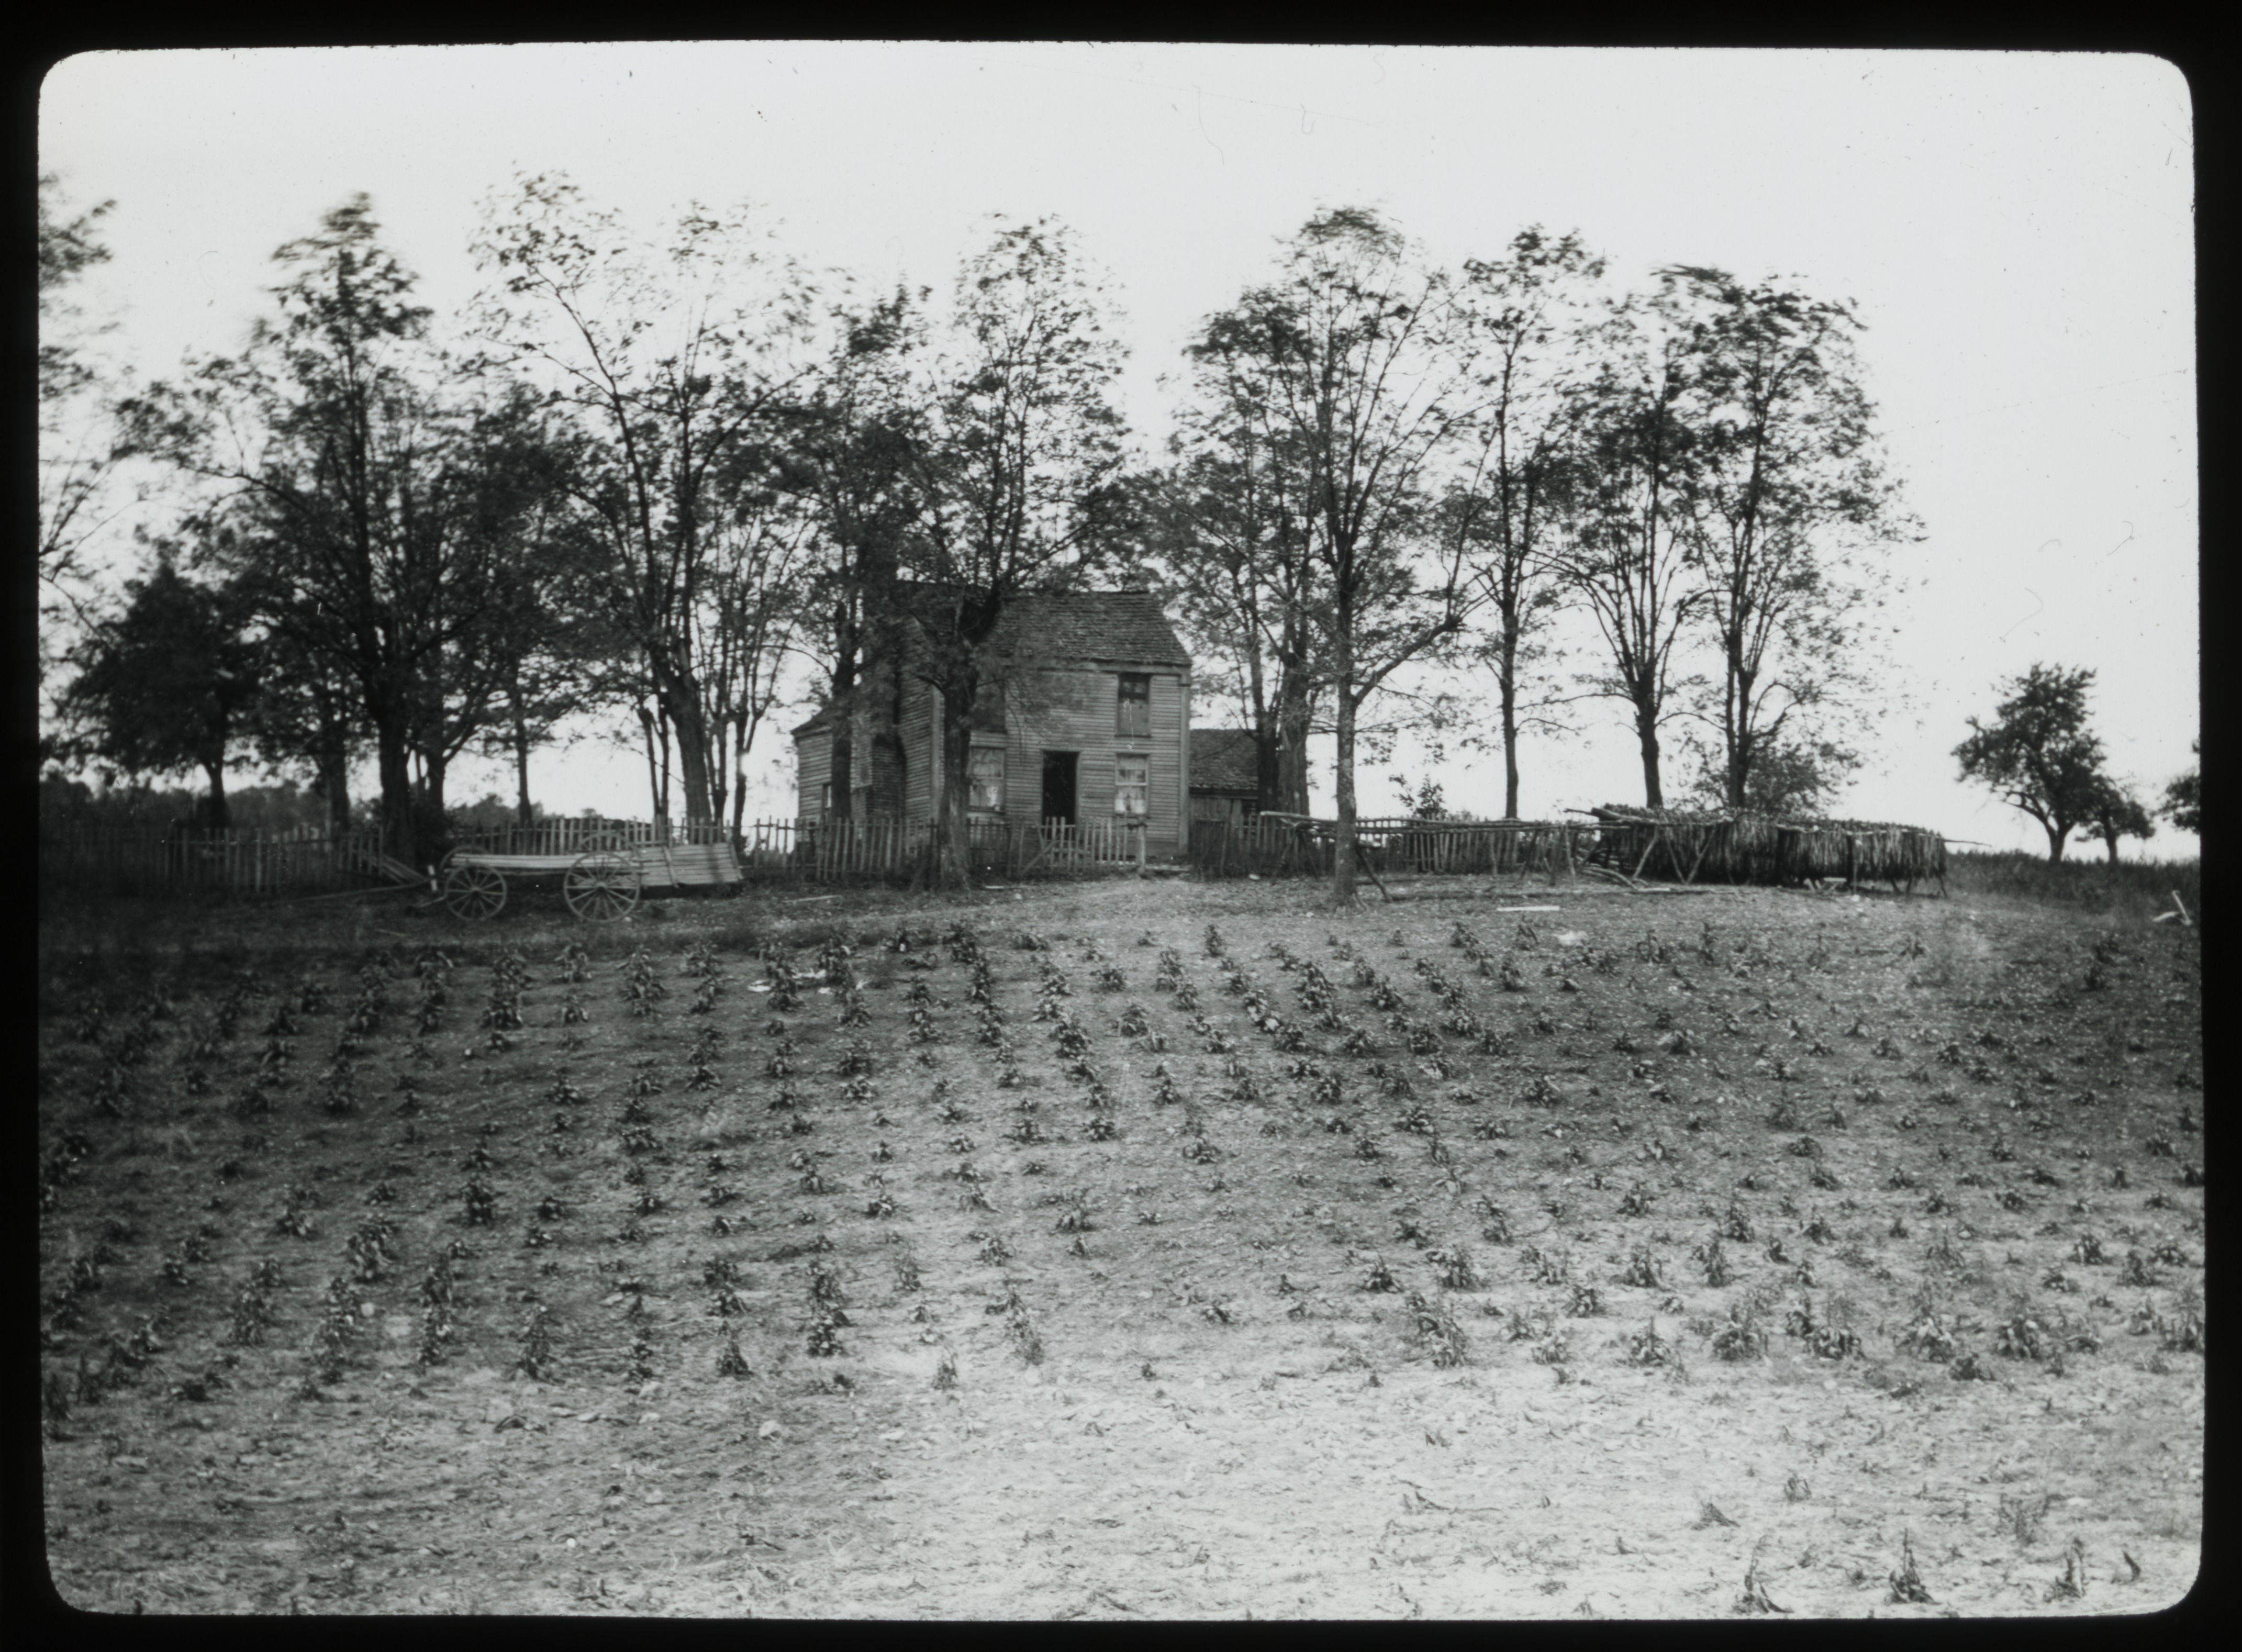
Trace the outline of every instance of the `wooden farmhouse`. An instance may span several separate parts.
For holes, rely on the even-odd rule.
[[[1184,853],[1188,832],[1190,657],[1147,589],[1040,594],[1020,599],[1009,612],[996,642],[1020,663],[1002,682],[985,685],[974,720],[968,796],[974,829],[1030,829],[1057,825],[1122,833],[1141,825],[1149,857],[1171,858]],[[888,631],[887,657],[869,661],[851,722],[850,811],[860,821],[933,822],[943,778],[940,692],[911,671],[912,656],[923,645],[903,587],[897,594],[905,615]],[[799,819],[818,823],[833,814],[832,708],[795,728]]]

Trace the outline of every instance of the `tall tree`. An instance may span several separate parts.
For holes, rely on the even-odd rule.
[[[856,729],[863,722],[875,746],[867,771],[889,775],[902,760],[891,705],[893,683],[867,684],[862,677],[875,660],[894,664],[895,585],[903,543],[923,514],[923,462],[926,441],[927,291],[900,286],[884,299],[836,306],[831,316],[834,338],[807,400],[791,451],[795,484],[809,506],[812,541],[802,605],[809,652],[821,669],[829,725],[833,815],[842,822],[854,818]]]
[[[84,750],[120,775],[134,777],[199,769],[210,782],[209,799],[198,811],[203,823],[223,829],[229,823],[225,779],[229,751],[258,688],[258,653],[245,634],[246,610],[238,590],[199,585],[181,574],[171,547],[164,546],[150,574],[126,583],[127,601],[119,615],[97,624],[77,649],[79,670],[64,697],[64,716],[85,728]]]
[[[2051,863],[2060,862],[2071,831],[2093,822],[2108,793],[2102,743],[2089,729],[2088,694],[2097,675],[2090,668],[2069,669],[2034,663],[2024,675],[2000,685],[2006,692],[1989,722],[1969,717],[1970,736],[1955,749],[1962,778],[1984,784],[2006,802],[2038,822],[2047,836]]]
[[[1180,618],[1196,649],[1223,662],[1198,688],[1210,697],[1233,695],[1255,739],[1258,808],[1305,815],[1308,806],[1306,744],[1322,684],[1312,609],[1319,588],[1318,565],[1311,556],[1304,449],[1284,420],[1272,368],[1252,334],[1217,317],[1188,347],[1193,397],[1179,413],[1168,468],[1157,479],[1153,507],[1168,581],[1179,600]]]
[[[547,384],[581,427],[568,487],[586,530],[602,548],[614,618],[644,671],[644,716],[675,736],[688,823],[701,825],[721,818],[725,725],[711,709],[708,615],[726,548],[742,542],[726,511],[748,496],[727,489],[750,450],[775,440],[795,393],[811,292],[744,209],[720,217],[694,205],[681,213],[666,247],[634,243],[617,212],[591,208],[574,185],[554,176],[523,179],[512,202],[493,207],[473,245],[481,266],[498,272],[501,288],[479,301],[479,330]]]
[[[1722,668],[1705,714],[1716,728],[1726,808],[1745,808],[1756,765],[1787,745],[1792,754],[1830,746],[1819,735],[1836,713],[1854,729],[1871,714],[1867,691],[1879,680],[1871,617],[1894,587],[1890,570],[1868,567],[1876,552],[1913,533],[1878,456],[1871,405],[1862,387],[1856,342],[1863,326],[1850,306],[1769,283],[1751,286],[1719,270],[1679,265],[1661,271],[1658,304],[1683,342],[1681,417],[1690,428],[1690,462],[1681,477],[1689,554],[1704,594],[1701,609]]]
[[[107,520],[106,507],[126,451],[109,405],[113,376],[98,359],[96,341],[115,324],[90,322],[76,294],[86,272],[111,259],[110,249],[101,237],[102,221],[115,207],[111,200],[76,212],[66,200],[59,173],[42,173],[37,189],[38,529],[35,554],[43,640],[40,658],[43,675],[74,619],[84,619],[89,542]]]
[[[1474,410],[1472,340],[1457,306],[1453,282],[1383,218],[1363,208],[1319,212],[1283,247],[1275,279],[1251,289],[1204,329],[1207,340],[1258,358],[1268,372],[1276,423],[1304,472],[1303,518],[1319,591],[1309,611],[1329,684],[1334,724],[1337,823],[1332,897],[1340,905],[1354,900],[1357,742],[1363,708],[1406,664],[1423,659],[1456,637],[1484,597],[1473,586],[1462,540],[1436,534],[1427,494]]]
[[[286,278],[272,290],[280,318],[260,321],[240,355],[203,361],[182,386],[158,385],[130,407],[135,437],[226,494],[210,514],[228,529],[205,536],[201,550],[215,567],[250,578],[265,601],[265,624],[289,631],[296,646],[348,673],[375,749],[384,835],[393,854],[417,863],[441,835],[440,794],[416,791],[412,768],[418,753],[427,781],[440,789],[442,762],[492,709],[488,693],[473,686],[493,625],[517,623],[521,612],[515,569],[534,554],[522,527],[533,516],[536,410],[517,388],[484,389],[428,337],[429,311],[413,301],[414,279],[385,245],[363,194],[324,216],[319,230],[274,253]]]
[[[1594,364],[1574,392],[1583,479],[1558,563],[1563,580],[1591,613],[1605,646],[1603,665],[1588,679],[1590,692],[1626,703],[1639,747],[1648,807],[1663,808],[1661,730],[1671,717],[1677,645],[1703,594],[1691,568],[1686,494],[1694,459],[1692,433],[1682,413],[1689,383],[1688,334],[1675,316],[1670,286],[1650,297],[1633,293],[1615,303],[1588,339]]]
[[[1105,290],[1064,225],[1048,218],[1002,228],[985,249],[968,259],[957,283],[952,352],[920,474],[928,507],[923,529],[905,546],[906,569],[920,581],[910,604],[921,645],[913,650],[913,672],[941,695],[942,783],[937,796],[938,876],[948,883],[963,880],[967,853],[969,762],[973,718],[984,696],[1031,665],[1003,623],[1023,595],[1079,585],[1114,556],[1125,502],[1117,484],[1124,460],[1122,420],[1111,399],[1124,352],[1110,330]]]
[[[276,773],[308,766],[312,776],[310,792],[323,802],[331,830],[349,831],[353,823],[349,773],[364,751],[364,726],[361,705],[351,672],[333,655],[311,646],[307,640],[328,629],[317,617],[290,614],[284,605],[293,599],[316,607],[316,598],[292,598],[267,589],[250,598],[252,611],[264,616],[259,623],[262,674],[258,695],[245,714],[246,731],[264,766]]]
[[[1590,321],[1593,285],[1605,268],[1573,234],[1558,238],[1534,225],[1515,235],[1503,259],[1467,263],[1461,304],[1479,355],[1479,405],[1460,473],[1444,499],[1445,533],[1463,543],[1472,576],[1486,601],[1483,641],[1476,654],[1495,678],[1500,738],[1505,766],[1505,818],[1518,817],[1520,800],[1519,744],[1521,682],[1545,655],[1541,634],[1562,595],[1554,556],[1579,469],[1574,423],[1580,403],[1567,389],[1580,360],[1581,335]]]

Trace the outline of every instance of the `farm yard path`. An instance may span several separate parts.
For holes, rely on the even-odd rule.
[[[2154,1610],[2192,1588],[2199,1560],[2203,1426],[2199,960],[2195,937],[2018,905],[1723,890],[1702,896],[1442,891],[1334,917],[1304,887],[1117,883],[934,901],[682,904],[615,928],[379,916],[315,938],[274,925],[131,969],[47,948],[41,985],[42,1268],[48,1559],[64,1598],[93,1610],[1052,1618],[2063,1615]],[[815,970],[844,934],[860,1018]],[[746,944],[789,940],[776,972]]]

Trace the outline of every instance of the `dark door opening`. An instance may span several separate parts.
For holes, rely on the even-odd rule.
[[[1041,819],[1047,821],[1057,820],[1071,825],[1077,819],[1077,768],[1079,753],[1074,752],[1044,751]]]

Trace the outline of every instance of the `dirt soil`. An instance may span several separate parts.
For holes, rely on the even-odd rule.
[[[2179,1601],[2198,1576],[2204,1453],[2200,960],[2196,935],[2021,905],[1743,890],[1677,895],[1458,884],[1335,917],[1308,888],[1120,882],[937,904],[664,903],[601,929],[520,911],[472,930],[439,915],[224,920],[186,957],[44,947],[39,1092],[47,1555],[62,1597],[91,1611],[843,1615],[944,1618],[1816,1616],[2141,1613]],[[775,1017],[762,943],[777,937],[802,1001]],[[848,1028],[829,975],[838,931],[865,1020]],[[957,925],[970,924],[997,1021],[978,1005]]]

